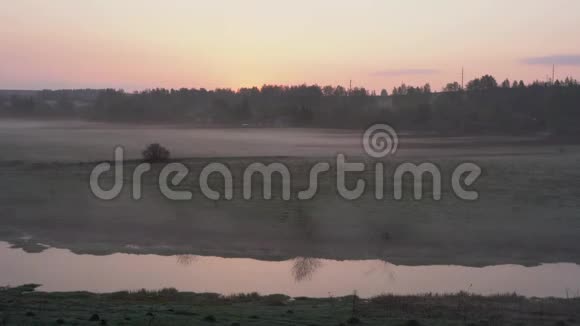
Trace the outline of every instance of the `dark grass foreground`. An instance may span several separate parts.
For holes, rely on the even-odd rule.
[[[47,293],[34,291],[38,284],[0,289],[0,325],[360,325],[393,325],[410,326],[433,325],[551,325],[563,326],[580,324],[580,299],[529,298],[513,295],[482,296],[465,293],[442,295],[429,294],[409,296],[383,295],[368,299],[361,299],[355,296],[320,298],[292,298],[280,294],[263,296],[254,293],[225,296],[212,293],[179,292],[173,288],[154,291],[119,292],[103,294],[85,292]]]

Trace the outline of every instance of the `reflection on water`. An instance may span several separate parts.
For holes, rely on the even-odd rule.
[[[291,273],[295,281],[299,282],[312,279],[312,276],[316,271],[322,264],[320,259],[304,257],[298,257],[293,260],[293,264],[291,269]],[[199,256],[193,255],[177,255],[177,264],[184,266],[188,266],[198,260]]]
[[[325,297],[329,295],[338,296],[352,294],[355,289],[360,296],[367,297],[383,293],[410,294],[414,293],[467,291],[484,294],[511,292],[529,296],[556,296],[563,297],[569,294],[580,293],[580,265],[563,263],[527,267],[515,265],[503,265],[478,268],[459,266],[404,266],[389,264],[379,260],[343,261],[303,258],[285,261],[262,261],[244,258],[225,258],[188,255],[170,256],[117,254],[106,256],[76,255],[67,250],[50,248],[40,253],[26,253],[20,249],[11,249],[8,244],[0,242],[0,285],[16,285],[33,282],[43,284],[41,290],[52,291],[86,290],[96,292],[108,292],[127,289],[174,287],[184,291],[225,293],[258,292],[263,294],[283,293],[293,296]]]
[[[297,257],[294,261],[292,268],[292,274],[295,280],[298,282],[308,279],[308,280],[312,278],[313,273],[322,265],[321,261],[319,259],[302,257]]]
[[[188,266],[192,264],[198,257],[199,256],[193,255],[179,255],[178,254],[177,259],[178,264],[185,266]]]

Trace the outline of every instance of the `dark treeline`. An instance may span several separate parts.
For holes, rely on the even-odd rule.
[[[390,94],[384,89],[378,95],[363,88],[347,89],[341,86],[330,86],[320,87],[316,85],[285,86],[265,85],[260,88],[243,88],[236,91],[225,89],[208,90],[202,89],[156,89],[130,93],[119,90],[75,90],[24,92],[0,91],[0,111],[4,116],[37,117],[70,117],[119,122],[154,122],[185,123],[196,125],[284,127],[288,126],[307,127],[362,128],[372,123],[385,122],[400,130],[451,135],[492,133],[521,134],[547,131],[557,135],[580,135],[580,86],[576,80],[569,78],[552,82],[536,82],[527,85],[522,81],[505,81],[498,83],[493,76],[486,75],[468,82],[464,90],[457,82],[447,84],[441,92],[433,93],[429,84],[417,87],[403,84],[393,89]]]

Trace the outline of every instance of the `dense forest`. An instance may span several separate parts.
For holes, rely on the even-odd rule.
[[[17,91],[0,91],[0,115],[14,117],[29,117],[78,118],[116,122],[151,122],[184,123],[203,126],[300,127],[362,128],[376,122],[385,122],[400,130],[451,135],[476,134],[521,134],[543,132],[564,136],[580,134],[580,86],[576,80],[571,78],[547,82],[535,82],[527,85],[522,81],[505,81],[498,83],[494,77],[486,75],[468,82],[464,88],[456,82],[447,84],[440,92],[432,92],[429,84],[417,87],[402,85],[394,88],[390,93],[383,89],[378,95],[363,88],[348,89],[341,87],[311,85],[287,86],[265,85],[260,88],[242,88],[236,91],[228,89],[154,89],[131,93],[110,89],[99,90]]]

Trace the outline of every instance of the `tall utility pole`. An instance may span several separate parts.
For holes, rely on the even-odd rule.
[[[553,64],[552,75],[552,84],[556,83],[555,82],[555,64]]]
[[[349,80],[349,95],[351,95],[352,91],[352,80]]]
[[[465,88],[464,87],[464,69],[462,65],[461,76],[461,89]]]

